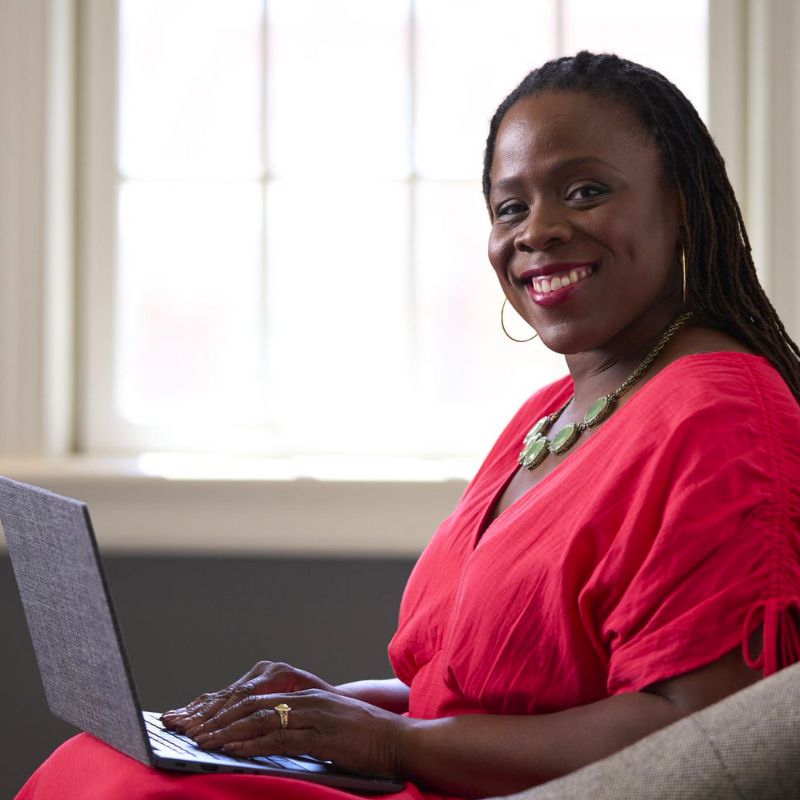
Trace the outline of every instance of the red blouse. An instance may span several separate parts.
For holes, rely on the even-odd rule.
[[[695,354],[671,363],[642,387],[551,473],[487,525],[488,516],[515,471],[523,437],[536,420],[562,406],[572,393],[572,379],[564,378],[532,396],[508,425],[450,517],[442,524],[411,575],[402,603],[399,628],[389,648],[396,674],[411,687],[410,715],[428,718],[464,713],[537,714],[583,705],[621,692],[635,691],[717,660],[764,623],[764,647],[749,662],[768,674],[800,658],[800,408],[778,373],[765,359],[739,352]]]
[[[523,436],[538,418],[559,408],[572,393],[571,380],[563,379],[532,396],[508,425],[451,516],[442,524],[410,577],[390,655],[397,675],[410,686],[410,715],[429,718],[470,712],[529,714],[557,711],[649,685],[709,663],[732,649],[763,623],[764,647],[750,662],[768,674],[799,659],[800,557],[800,408],[776,371],[761,357],[732,353],[711,353],[680,358],[656,375],[542,481],[487,525],[493,507],[515,470]],[[84,734],[65,743],[30,779],[18,800],[139,798],[343,800],[351,796],[338,790],[288,779],[238,775],[178,775],[150,769]],[[434,800],[411,784],[393,800]]]

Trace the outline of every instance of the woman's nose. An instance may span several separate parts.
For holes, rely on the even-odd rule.
[[[565,215],[564,210],[559,204],[539,201],[531,209],[528,215],[518,230],[518,234],[515,238],[515,247],[520,250],[527,251],[545,250],[557,243],[563,243],[569,241],[572,237],[573,232],[572,227]]]

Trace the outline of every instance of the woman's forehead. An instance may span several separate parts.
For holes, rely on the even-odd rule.
[[[626,164],[640,168],[642,159],[655,164],[658,156],[652,136],[647,132],[633,110],[623,103],[612,98],[585,93],[562,91],[550,91],[521,99],[509,109],[498,130],[492,167],[493,179],[499,179],[498,171],[517,171],[521,168],[534,166],[531,161],[543,166],[551,162],[594,158],[622,170]]]

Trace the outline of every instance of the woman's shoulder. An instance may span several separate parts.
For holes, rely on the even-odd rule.
[[[668,409],[678,413],[693,413],[704,408],[719,409],[736,407],[741,411],[749,407],[756,413],[787,413],[800,419],[800,406],[778,370],[767,357],[756,353],[746,345],[726,332],[702,325],[696,325],[686,330],[684,335],[671,342],[664,352],[664,364],[643,388],[650,390],[644,393],[657,402],[664,400]]]
[[[748,352],[727,350],[723,351],[698,352],[680,356],[665,366],[648,386],[655,400],[668,396],[669,407],[691,413],[707,407],[736,407],[740,409],[752,407],[754,413],[769,415],[784,413],[800,418],[800,406],[780,373],[768,358]]]
[[[633,402],[638,408],[637,416],[646,418],[663,428],[677,421],[706,413],[719,415],[720,421],[727,422],[733,416],[739,417],[752,415],[787,416],[800,422],[800,403],[773,362],[727,332],[701,323],[685,327],[671,340],[646,372],[640,385],[621,399],[621,406]]]
[[[800,477],[800,405],[775,366],[765,357],[742,351],[694,352],[673,360],[651,381],[646,384],[631,404],[639,433],[653,451],[662,453],[667,459],[678,458],[681,463],[687,463],[696,457],[702,460],[709,470],[739,464],[749,470],[748,463],[758,462]]]

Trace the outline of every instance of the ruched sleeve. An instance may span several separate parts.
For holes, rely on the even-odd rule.
[[[764,644],[760,653],[753,655],[747,645],[745,649],[745,658],[749,666],[763,670],[765,676],[800,660],[800,636],[797,631],[800,626],[800,601],[796,594],[782,598],[772,598],[760,601],[753,605],[745,620],[742,631],[742,639],[746,642],[751,630],[762,627]]]
[[[768,675],[800,659],[800,427],[797,404],[777,374],[744,357],[738,367],[739,391],[705,396],[710,385],[698,381],[687,389],[687,397],[675,396],[676,410],[650,458],[640,498],[633,490],[630,511],[633,521],[606,553],[604,575],[614,575],[620,584],[616,592],[604,586],[605,598],[613,598],[602,621],[600,636],[608,653],[608,692],[638,691],[653,683],[697,668],[742,645],[747,663]],[[761,643],[754,653],[748,645],[752,633],[761,632]],[[655,503],[662,509],[656,517],[643,511]]]

